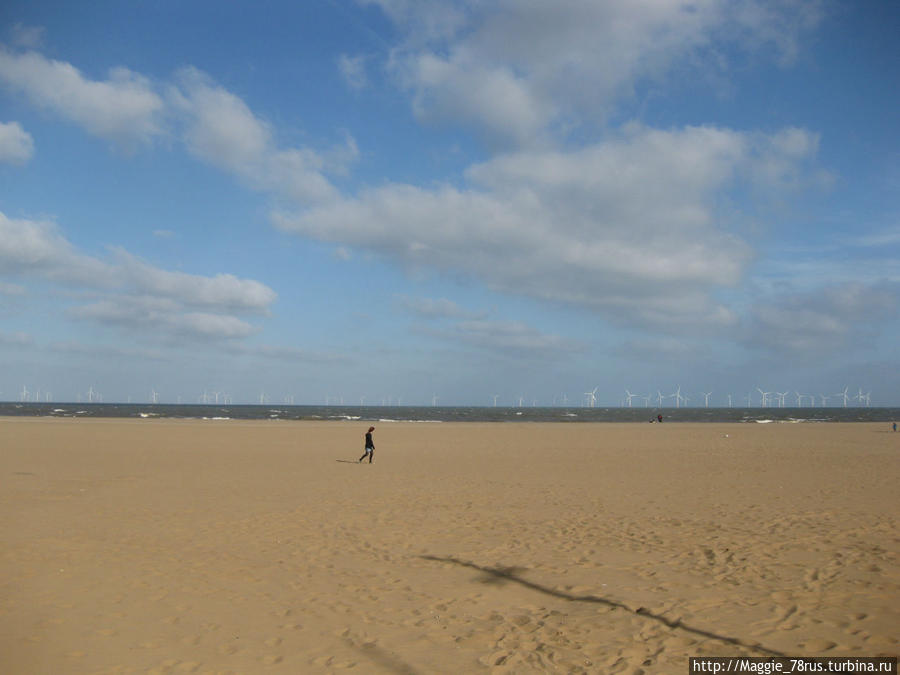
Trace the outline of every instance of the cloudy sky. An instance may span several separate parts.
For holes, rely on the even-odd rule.
[[[421,0],[311,0],[307,2],[64,2],[7,0],[0,5],[0,400],[28,396],[74,401],[92,389],[108,400],[194,402],[202,392],[218,392],[234,401],[442,404],[580,404],[596,386],[598,404],[619,405],[626,393],[683,392],[696,405],[711,390],[710,405],[742,404],[757,389],[815,394],[870,392],[872,405],[900,405],[900,40],[900,4],[892,1],[665,0],[511,0],[452,2]]]

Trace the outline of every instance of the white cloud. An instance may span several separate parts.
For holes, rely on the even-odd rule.
[[[467,21],[465,6],[448,3],[441,0],[361,0],[365,3],[378,5],[397,24],[405,28],[410,43],[427,43],[448,38],[464,27]]]
[[[418,121],[428,123],[474,125],[482,128],[490,144],[513,145],[529,144],[541,136],[544,128],[554,115],[554,107],[547,101],[536,96],[529,84],[510,69],[502,66],[487,67],[450,61],[432,54],[423,54],[405,62],[401,78],[414,91],[413,109]]]
[[[368,248],[405,264],[466,273],[502,291],[591,308],[625,321],[673,328],[704,324],[727,327],[737,321],[733,313],[713,300],[712,289],[737,285],[753,254],[748,244],[735,234],[716,206],[734,185],[754,180],[754,167],[769,154],[772,138],[706,126],[664,131],[632,125],[613,139],[572,152],[535,151],[511,153],[469,168],[467,188],[441,186],[429,189],[394,183],[293,216],[275,214],[274,219],[281,228],[326,241]]]
[[[543,332],[523,322],[485,319],[483,315],[476,318],[469,318],[446,325],[433,325],[419,326],[414,330],[425,335],[447,341],[455,345],[465,345],[504,356],[536,358],[554,360],[567,355],[585,353],[586,347],[583,343],[560,336]],[[453,309],[444,314],[422,314],[423,318],[435,319],[460,318]]]
[[[337,61],[339,72],[346,83],[351,89],[360,90],[366,87],[367,83],[366,65],[364,56],[350,56],[346,54],[341,54]]]
[[[228,339],[243,338],[258,332],[258,328],[234,316],[207,313],[191,312],[169,319],[176,332],[193,337],[197,336],[218,339]]]
[[[0,282],[0,295],[11,297],[16,297],[23,296],[27,293],[25,289],[22,285]]]
[[[175,125],[188,152],[209,164],[232,174],[254,189],[290,199],[302,204],[322,202],[337,197],[337,192],[325,173],[341,175],[357,160],[359,153],[354,137],[345,132],[343,142],[321,152],[306,148],[279,147],[269,124],[255,114],[241,98],[213,81],[209,76],[190,66],[176,73],[175,83],[167,87],[165,97],[159,95],[147,78],[122,67],[111,69],[109,79],[101,81],[89,79],[70,63],[52,60],[36,52],[16,53],[0,47],[0,83],[25,94],[31,102],[74,122],[92,134],[116,143],[129,150],[158,136],[174,132],[163,123]],[[19,128],[4,128],[8,141],[0,133],[0,162],[6,143],[11,146],[13,133],[18,138],[14,157],[22,157],[31,141]]]
[[[484,318],[484,313],[467,310],[451,300],[442,298],[438,299],[398,296],[397,300],[404,309],[416,316],[427,319],[469,319]]]
[[[770,136],[760,134],[756,136],[758,153],[751,168],[752,176],[756,182],[768,188],[796,190],[814,186],[829,187],[833,181],[833,177],[826,171],[813,171],[810,167],[818,152],[819,142],[819,135],[800,128],[792,127],[780,131]]]
[[[70,312],[73,317],[142,330],[148,338],[183,336],[211,338],[243,338],[259,330],[234,314],[266,314],[277,296],[271,288],[255,280],[242,279],[230,274],[203,276],[165,270],[150,264],[121,249],[113,249],[111,259],[103,260],[80,253],[52,223],[9,218],[0,212],[0,275],[45,279],[66,285],[67,289],[99,293],[101,300],[73,308]]]
[[[900,282],[884,281],[871,284],[851,282],[822,287],[815,290],[772,297],[758,303],[751,310],[746,341],[751,347],[796,358],[814,359],[835,351],[860,348],[869,344],[872,326],[885,319],[895,317],[900,311]]]
[[[781,65],[789,65],[796,59],[800,51],[800,39],[806,33],[816,27],[824,17],[824,3],[820,0],[807,0],[803,2],[792,2],[788,0],[756,0],[752,2],[733,3],[728,9],[731,13],[729,27],[732,33],[750,48],[770,51]]]
[[[188,150],[194,155],[216,167],[231,172],[249,184],[252,188],[289,197],[303,203],[314,203],[334,198],[338,193],[323,173],[326,169],[327,160],[313,150],[302,148],[280,149],[275,143],[270,125],[255,115],[242,99],[213,82],[208,76],[194,68],[185,68],[178,74],[178,86],[170,89],[169,98],[185,122],[184,139]],[[355,144],[349,136],[344,148],[331,156],[355,160]]]
[[[228,339],[243,338],[258,332],[258,328],[247,322],[228,314],[185,311],[185,307],[176,301],[152,296],[138,296],[125,294],[111,296],[103,300],[70,309],[69,314],[74,318],[118,326],[132,332],[138,332],[146,339],[156,342],[177,337],[212,339]]]
[[[66,354],[75,354],[92,356],[101,358],[107,361],[112,357],[124,357],[128,359],[152,360],[163,361],[169,358],[166,353],[158,349],[127,347],[110,344],[67,342],[53,342],[45,346],[51,352]]]
[[[115,250],[115,264],[119,278],[140,292],[163,298],[172,298],[187,306],[214,307],[225,310],[265,312],[277,296],[274,291],[260,282],[240,279],[230,274],[219,274],[211,277],[164,270],[149,264],[120,249]]]
[[[249,171],[261,163],[271,144],[271,131],[265,123],[258,119],[241,99],[213,82],[208,76],[193,68],[183,69],[179,76],[180,88],[172,91],[172,100],[188,117],[188,125],[184,135],[186,144],[191,152],[205,160],[232,171]]]
[[[0,211],[0,274],[11,275],[39,276],[61,282],[72,282],[89,285],[93,287],[104,286],[110,283],[110,267],[98,260],[78,252],[52,222],[11,219]]]
[[[20,331],[14,332],[0,331],[0,344],[10,346],[30,346],[34,344],[34,338],[29,334]]]
[[[229,345],[229,349],[237,353],[263,357],[274,360],[281,364],[288,362],[301,362],[315,364],[329,364],[350,363],[356,360],[352,356],[340,353],[326,352],[294,347],[267,345],[252,346],[241,344]]]
[[[470,320],[461,322],[450,331],[455,341],[460,341],[492,350],[522,352],[534,354],[540,353],[550,357],[555,357],[567,353],[585,351],[585,346],[557,335],[544,333],[524,323],[513,321]]]
[[[45,30],[43,27],[31,26],[27,26],[19,22],[14,25],[11,30],[11,43],[16,46],[27,49],[32,49],[40,47],[43,42]]]
[[[641,338],[629,340],[618,347],[615,351],[618,356],[624,357],[636,362],[658,363],[661,359],[668,361],[683,362],[700,357],[709,357],[708,346],[667,336],[661,337]]]
[[[539,0],[500,0],[447,7],[443,4],[383,0],[378,4],[406,35],[406,42],[392,52],[389,67],[403,87],[412,92],[414,109],[420,119],[470,125],[488,136],[493,143],[533,144],[547,127],[591,125],[606,118],[618,101],[629,97],[638,83],[650,80],[662,84],[676,62],[700,70],[727,63],[724,54],[742,50],[765,53],[786,64],[797,56],[799,37],[816,25],[822,15],[817,4],[770,0],[730,3],[723,0],[699,0],[689,3],[648,0],[617,1],[565,0],[548,4]]]
[[[585,344],[557,335],[545,333],[521,321],[489,319],[489,312],[469,310],[448,299],[397,296],[396,300],[403,309],[419,319],[435,323],[416,328],[417,332],[447,340],[458,345],[463,344],[505,354],[527,355],[531,357],[556,358],[564,354],[585,352]]]
[[[100,81],[86,78],[78,69],[67,63],[49,59],[36,52],[16,53],[0,48],[0,83],[25,94],[35,106],[47,109],[77,124],[93,135],[106,139],[129,149],[148,142],[163,132],[161,122],[165,102],[155,93],[147,79],[125,68],[115,68],[110,71],[108,79]]]
[[[23,164],[32,158],[34,151],[33,139],[30,134],[23,129],[19,123],[15,122],[4,123],[0,121],[0,163],[5,162],[15,164]]]
[[[854,246],[869,247],[888,247],[900,244],[900,224],[899,224],[868,234],[862,235],[849,239],[847,243]]]

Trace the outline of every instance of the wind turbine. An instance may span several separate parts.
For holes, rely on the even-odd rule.
[[[497,401],[499,397],[500,396],[496,394],[492,396],[493,400],[493,407],[497,407]]]
[[[727,396],[728,402],[728,407],[731,408],[733,407],[732,400],[732,394],[729,393]]]
[[[626,389],[626,391],[625,389],[627,399],[626,402],[627,407],[632,407],[632,399],[639,395],[630,393],[630,391]]]
[[[785,400],[786,395],[790,392],[785,391],[787,392],[776,392],[776,395],[780,398],[779,405],[780,408],[784,408]]]
[[[712,392],[706,392],[708,393],[703,393],[703,394],[705,398],[705,407],[708,408],[709,398]]]
[[[435,394],[433,394],[432,401],[432,407],[436,407],[437,406],[438,396]]]
[[[676,388],[676,392],[669,396],[675,398],[676,408],[680,408],[681,401],[686,401],[687,399],[681,395],[680,390],[680,385]]]
[[[761,395],[761,407],[768,407],[768,397],[775,392],[765,392],[759,388],[757,388]]]
[[[840,392],[834,395],[840,397],[843,399],[843,407],[845,408],[847,407],[848,395],[848,387],[844,387],[846,388],[841,392]]]
[[[662,395],[660,390],[658,390],[657,397],[657,407],[662,407],[662,403],[664,396]]]
[[[600,387],[598,386],[591,391],[585,393],[585,396],[589,402],[589,407],[594,409],[596,401],[596,393]]]

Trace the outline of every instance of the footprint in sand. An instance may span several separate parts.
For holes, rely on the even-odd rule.
[[[232,655],[236,654],[242,650],[237,644],[230,643],[225,643],[219,646],[217,650],[220,654],[227,655]]]
[[[800,645],[807,651],[817,654],[831,649],[837,645],[833,642],[825,639],[817,638],[808,641]]]

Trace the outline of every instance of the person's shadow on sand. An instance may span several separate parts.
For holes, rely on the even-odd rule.
[[[422,559],[439,562],[450,563],[480,571],[486,576],[478,580],[482,583],[497,584],[513,582],[542,593],[569,601],[595,603],[605,605],[615,609],[621,609],[660,623],[672,629],[682,630],[700,637],[711,639],[733,646],[741,647],[773,657],[787,658],[786,654],[757,644],[748,643],[738,638],[722,635],[688,625],[678,620],[672,620],[660,615],[655,614],[643,607],[633,608],[621,602],[597,596],[589,595],[576,596],[523,579],[518,575],[525,569],[517,566],[491,568],[451,557],[441,557],[429,555],[421,555]]]

